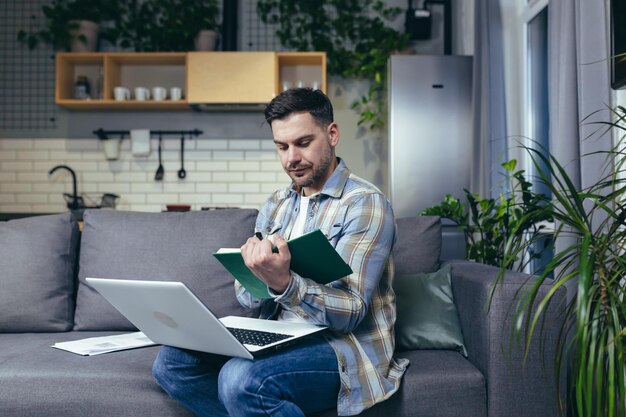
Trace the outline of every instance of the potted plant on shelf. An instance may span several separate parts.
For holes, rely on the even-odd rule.
[[[75,52],[96,51],[101,22],[110,20],[120,12],[116,1],[83,0],[53,0],[50,4],[42,6],[42,13],[46,21],[46,26],[40,29],[36,28],[27,31],[23,29],[18,32],[17,39],[28,46],[32,50],[41,42],[49,44],[56,50],[70,50]],[[38,15],[31,15],[33,26],[37,26]]]
[[[186,27],[194,36],[194,49],[198,51],[211,51],[216,49],[219,34],[218,30],[219,26],[217,19],[219,13],[219,9],[216,0],[207,0],[203,1],[191,1],[184,22]]]
[[[548,308],[557,290],[563,286],[574,293],[569,299],[555,364],[570,363],[572,377],[568,389],[570,403],[579,417],[603,416],[608,417],[624,416],[626,412],[625,356],[626,328],[626,150],[623,143],[626,136],[622,135],[617,146],[607,152],[596,152],[583,158],[605,154],[608,167],[606,176],[584,190],[578,190],[564,168],[554,156],[533,148],[526,148],[536,169],[541,183],[549,188],[553,197],[548,203],[554,217],[556,225],[553,235],[555,241],[565,241],[565,247],[554,252],[552,259],[537,276],[530,291],[518,294],[518,305],[514,307],[514,334],[528,347],[533,337],[541,334],[543,312]],[[528,241],[519,246],[511,245],[510,237],[505,246],[504,261],[518,257],[533,241]],[[620,106],[614,110],[616,121],[605,124],[626,133],[626,108]],[[539,288],[550,276],[554,277],[550,291],[543,297],[539,297]],[[557,366],[555,378],[558,382],[561,367]]]
[[[122,4],[122,11],[118,16],[113,27],[109,33],[113,42],[124,48],[129,48],[135,51],[188,51],[194,49],[196,39],[202,30],[211,30],[207,37],[213,37],[213,49],[217,35],[219,9],[217,0],[128,0]],[[200,39],[201,46],[207,49],[211,46],[206,43],[207,34],[201,34]]]

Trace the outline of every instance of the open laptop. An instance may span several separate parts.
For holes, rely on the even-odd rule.
[[[87,282],[92,286],[133,324],[155,343],[217,354],[251,359],[255,356],[283,346],[305,336],[322,331],[325,327],[307,324],[229,316],[218,319],[183,282],[127,280],[98,278],[86,278]]]

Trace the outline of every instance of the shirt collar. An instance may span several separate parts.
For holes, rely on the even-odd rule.
[[[337,157],[338,164],[333,173],[326,182],[320,194],[325,194],[331,197],[337,198],[341,197],[343,190],[350,175],[350,171],[343,160],[343,159]],[[289,188],[289,193],[299,193],[297,188],[293,182]]]

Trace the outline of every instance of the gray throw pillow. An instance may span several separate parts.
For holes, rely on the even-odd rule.
[[[396,220],[397,228],[396,242],[393,251],[395,271],[396,276],[401,275],[430,272],[436,271],[439,267],[442,237],[441,224],[440,216],[415,216],[414,217],[400,218]]]
[[[74,306],[73,297],[77,251],[80,234],[77,222],[69,212],[65,214],[38,216],[4,222],[0,222],[0,332],[43,332],[66,331],[72,329]]]
[[[113,307],[93,288],[86,283],[85,277],[171,281],[182,281],[219,317],[227,315],[255,316],[258,312],[245,309],[235,300],[234,277],[211,255],[221,247],[239,247],[253,234],[257,211],[252,209],[228,209],[210,211],[150,213],[128,212],[113,210],[87,210],[84,215],[84,226],[81,244],[78,288],[74,330],[133,330],[134,326]]]
[[[450,274],[451,268],[450,264],[446,264],[438,271],[431,273],[422,273],[396,276],[394,282],[394,289],[396,293],[397,319],[395,329],[396,346],[398,350],[439,349],[456,350],[467,357],[467,352],[465,347],[459,318],[452,291]]]

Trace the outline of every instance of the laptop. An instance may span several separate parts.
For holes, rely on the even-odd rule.
[[[136,327],[155,343],[222,355],[252,359],[257,356],[288,345],[303,337],[322,331],[326,327],[309,324],[229,316],[218,319],[183,282],[128,280],[97,278],[86,278],[87,282],[91,285]]]

